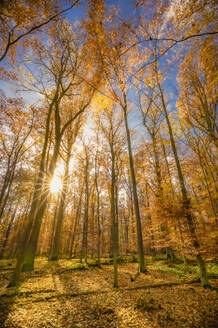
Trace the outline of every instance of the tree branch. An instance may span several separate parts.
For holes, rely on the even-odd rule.
[[[6,46],[5,50],[3,54],[0,58],[0,62],[4,59],[7,54],[9,49],[12,45],[16,43],[21,39],[30,34],[34,31],[40,28],[45,25],[46,25],[59,16],[64,13],[68,11],[74,7],[79,1],[80,0],[75,0],[75,1],[70,7],[65,9],[54,15],[44,22],[35,26],[34,25],[31,29],[24,33],[18,36],[15,40],[11,41],[11,30],[9,33],[8,42]]]

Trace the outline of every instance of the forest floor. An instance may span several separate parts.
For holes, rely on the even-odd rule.
[[[44,257],[36,260],[35,271],[22,274],[22,280],[19,287],[7,288],[15,261],[5,260],[0,260],[0,328],[48,328],[52,327],[77,328],[128,328],[132,327],[161,328],[215,328],[217,316],[217,284],[218,266],[209,262],[208,267],[211,278],[212,289],[204,289],[196,279],[197,275],[197,267],[193,264],[187,268],[180,263],[174,264],[161,260],[152,262],[150,257],[146,259],[148,272],[144,274],[140,274],[135,281],[130,281],[130,275],[137,272],[137,263],[119,263],[119,288],[113,288],[113,265],[103,265],[101,269],[92,266],[88,269],[80,264],[75,260],[61,260],[57,262],[48,262]]]

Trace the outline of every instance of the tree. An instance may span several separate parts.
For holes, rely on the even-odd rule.
[[[2,133],[1,133],[0,137],[3,156],[4,156],[4,164],[3,162],[5,172],[2,179],[2,185],[0,193],[0,223],[1,223],[4,212],[10,193],[15,174],[16,169],[19,163],[23,158],[24,155],[28,148],[26,145],[32,131],[34,122],[34,110],[29,109],[28,113],[24,107],[23,99],[18,99],[8,98],[2,93],[1,102],[1,116],[0,120]],[[18,123],[14,118],[14,117],[21,117]]]
[[[38,47],[38,61],[35,62],[39,64],[45,69],[44,79],[50,78],[52,91],[45,89],[44,84],[41,84],[41,91],[46,97],[46,101],[48,104],[46,124],[43,147],[40,162],[38,176],[36,180],[34,194],[29,216],[29,222],[25,236],[25,242],[23,246],[23,250],[18,258],[17,265],[10,285],[16,284],[19,278],[20,273],[23,268],[24,271],[33,269],[34,260],[42,219],[47,205],[47,201],[49,193],[49,185],[54,173],[55,167],[58,159],[62,138],[66,130],[79,115],[83,113],[90,103],[93,95],[93,89],[82,80],[77,77],[76,73],[80,63],[78,59],[78,53],[74,37],[71,33],[69,26],[65,25],[65,28],[59,26],[50,34],[51,42],[50,48],[46,55],[43,47]],[[76,113],[68,120],[62,123],[61,116],[61,108],[63,99],[67,97],[75,91],[76,85],[82,93],[81,97],[76,95],[74,99],[74,103],[76,107]],[[53,154],[49,160],[48,169],[46,170],[45,164],[49,138],[51,119],[54,114],[54,130],[55,130]],[[98,79],[98,69],[92,77],[93,85]],[[39,91],[40,84],[33,84],[33,87]],[[84,65],[79,69],[84,71]],[[85,64],[84,60],[82,63]]]
[[[112,248],[114,268],[114,287],[118,287],[117,266],[117,259],[119,252],[119,242],[118,219],[118,204],[117,206],[118,200],[118,189],[117,187],[118,181],[117,168],[116,170],[120,149],[119,151],[120,137],[119,130],[122,123],[122,117],[117,116],[115,109],[111,107],[107,107],[102,110],[98,123],[102,132],[109,146],[110,151],[111,169],[110,203],[111,203],[111,226]]]
[[[0,62],[4,60],[8,53],[11,48],[14,50],[10,52],[10,57],[13,62],[17,49],[13,46],[24,39],[48,24],[59,17],[62,14],[68,11],[74,7],[80,0],[75,0],[71,6],[66,9],[61,9],[61,5],[58,9],[56,1],[52,0],[45,2],[36,0],[32,1],[27,0],[19,1],[16,0],[12,2],[7,0],[3,0],[0,6],[1,40],[2,48],[2,52],[0,55]],[[28,46],[26,42],[22,44],[23,48]]]
[[[64,214],[65,210],[67,193],[68,189],[69,169],[70,160],[72,155],[72,148],[80,129],[82,117],[80,116],[79,116],[76,121],[73,127],[68,128],[65,139],[67,144],[65,145],[63,141],[63,144],[62,151],[64,155],[65,168],[62,185],[62,189],[60,195],[60,202],[56,211],[55,212],[55,216],[57,216],[53,219],[56,221],[56,225],[55,229],[53,245],[50,256],[50,260],[58,260],[59,258],[60,245],[61,231],[63,224]],[[71,119],[73,115],[72,111],[71,113],[71,108],[72,104],[68,104],[70,112],[68,115],[70,116],[69,118]]]

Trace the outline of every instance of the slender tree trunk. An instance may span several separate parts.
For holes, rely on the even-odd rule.
[[[0,212],[0,224],[4,213],[4,212],[9,196],[11,189],[11,188],[14,178],[15,169],[16,163],[11,170],[11,171],[7,180],[7,184],[5,189],[4,187],[4,192],[1,203]]]
[[[181,167],[179,159],[177,152],[176,145],[174,139],[172,128],[165,103],[164,97],[161,86],[160,85],[158,75],[156,70],[156,75],[157,83],[160,93],[163,108],[167,124],[170,137],[171,146],[173,151],[174,157],[176,164],[179,182],[182,194],[184,211],[188,226],[191,238],[192,238],[192,243],[197,253],[197,261],[200,273],[201,281],[204,287],[206,287],[206,288],[210,286],[208,280],[205,262],[204,261],[199,251],[200,246],[197,237],[195,229],[193,217],[191,211],[190,201],[188,197],[187,191],[185,185]]]
[[[96,175],[95,179],[95,183],[97,196],[97,258],[98,266],[100,269],[101,265],[101,232],[100,215],[100,194],[98,184],[98,179]]]
[[[16,206],[13,213],[12,212],[11,218],[6,231],[4,241],[2,247],[0,251],[0,259],[2,259],[4,254],[4,253],[8,240],[12,227],[17,211],[19,204],[21,196],[18,199]]]
[[[24,232],[26,229],[26,222],[28,217],[28,213],[30,208],[30,204],[32,196],[32,193],[30,193],[30,195],[24,207],[22,212],[17,220],[18,221],[16,224],[16,232],[15,236],[16,242],[13,248],[12,256],[13,258],[17,256],[18,254],[24,239],[23,236],[23,230],[19,228],[24,226]]]
[[[60,202],[59,200],[56,200],[56,204],[53,217],[52,224],[50,240],[50,245],[49,256],[49,260],[51,259],[51,255],[54,247],[54,242],[56,229],[57,221],[58,210]]]
[[[157,141],[155,136],[153,135],[151,135],[153,148],[154,158],[155,167],[155,171],[157,179],[158,190],[158,194],[157,196],[160,201],[163,199],[163,194],[162,181],[161,172],[159,156],[157,146]]]
[[[9,156],[7,164],[7,168],[2,185],[0,195],[0,225],[1,223],[2,215],[3,213],[5,204],[4,203],[6,191],[8,187],[10,181],[11,173],[11,160],[12,152]]]
[[[79,218],[81,211],[82,197],[83,191],[83,187],[81,190],[79,201],[76,212],[75,218],[74,225],[72,225],[72,231],[71,235],[70,252],[70,258],[72,258],[74,244],[75,242],[77,226],[78,226]]]
[[[142,233],[141,222],[139,206],[138,199],[137,188],[135,174],[133,159],[132,153],[131,140],[130,135],[127,118],[127,107],[126,105],[122,107],[123,109],[124,119],[126,132],[128,148],[129,162],[130,171],[133,190],[133,194],[135,211],[137,230],[138,251],[139,257],[139,270],[140,272],[144,272],[146,271],[145,267],[144,258],[144,253],[143,242]],[[126,99],[126,97],[124,94],[124,99]]]
[[[114,276],[113,286],[118,288],[118,277],[117,273],[118,269],[117,267],[118,247],[118,222],[116,212],[115,185],[116,181],[115,174],[115,158],[113,146],[113,140],[110,145],[111,151],[111,161],[112,159],[111,168],[111,172],[112,176],[111,183],[111,211],[112,227],[113,255]]]
[[[17,264],[12,276],[12,278],[8,286],[14,286],[19,282],[20,274],[24,266],[24,270],[24,271],[33,269],[34,258],[37,245],[38,237],[41,225],[42,219],[47,202],[46,200],[49,192],[48,188],[43,190],[43,187],[45,178],[44,165],[46,156],[49,134],[49,129],[52,110],[54,102],[53,101],[50,105],[47,116],[45,136],[44,140],[43,149],[41,157],[39,171],[37,179],[35,184],[35,188],[32,202],[28,219],[28,223],[24,233],[22,247],[17,257]],[[57,160],[58,152],[56,151],[54,155],[52,164],[50,168],[50,176],[53,175],[54,169],[55,160]],[[59,150],[58,146],[56,150],[60,151]],[[26,268],[24,265],[26,261]]]
[[[117,252],[117,256],[120,256],[119,237],[119,212],[118,207],[119,209],[118,202],[118,187],[117,178],[115,174],[115,206],[116,222],[115,220],[116,228],[116,240],[115,238],[116,242]]]
[[[50,180],[49,181],[46,179],[44,184],[43,185],[42,191],[39,196],[39,201],[35,210],[32,228],[30,234],[28,238],[26,247],[24,252],[25,254],[24,256],[23,271],[29,271],[33,270],[34,264],[34,260],[37,248],[37,246],[40,230],[44,213],[47,207],[48,202],[49,190],[49,186]],[[56,165],[56,164],[58,157],[60,146],[60,142],[58,141],[55,146],[53,157],[52,157],[48,173],[49,180],[50,179],[52,179]]]
[[[76,238],[76,232],[79,220],[79,218],[81,211],[81,199],[80,202],[78,206],[75,218],[75,221],[73,226],[72,237],[70,245],[70,258],[72,258],[73,251]]]
[[[148,214],[148,219],[151,229],[151,250],[152,254],[155,254],[156,250],[155,249],[155,237],[153,229],[153,225],[151,213]],[[150,211],[150,203],[148,189],[148,184],[146,180],[146,194],[147,206],[149,209],[149,213]]]
[[[167,169],[167,171],[169,179],[171,189],[172,193],[172,195],[175,199],[175,193],[173,185],[170,171],[169,164],[167,159],[166,150],[163,140],[161,138],[163,152],[166,165]]]
[[[81,261],[84,257],[85,263],[87,263],[87,259],[88,243],[88,225],[89,207],[89,161],[87,153],[86,155],[86,159],[85,176],[85,207],[84,216],[83,229],[82,248],[81,257]]]
[[[60,197],[60,202],[59,207],[57,213],[57,221],[55,231],[53,246],[51,254],[50,259],[51,260],[55,261],[59,259],[60,245],[61,230],[62,230],[64,214],[65,206],[65,201],[67,193],[67,188],[68,190],[67,184],[69,169],[69,165],[71,153],[71,149],[69,149],[67,156],[66,165],[64,175],[62,191]]]
[[[206,170],[204,167],[202,159],[200,154],[198,154],[199,156],[200,165],[205,181],[209,198],[212,211],[216,225],[218,225],[216,209],[215,208],[213,200],[209,186],[208,182],[208,178]]]

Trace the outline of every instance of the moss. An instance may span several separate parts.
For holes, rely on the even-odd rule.
[[[152,256],[152,261],[162,261],[166,260],[166,255],[165,254],[162,254],[158,255]]]
[[[155,270],[169,274],[175,275],[183,279],[183,278],[187,278],[187,276],[194,276],[194,277],[198,275],[198,270],[197,266],[189,266],[182,264],[169,264],[169,265],[165,263],[155,263],[151,265],[151,267],[154,271]]]

